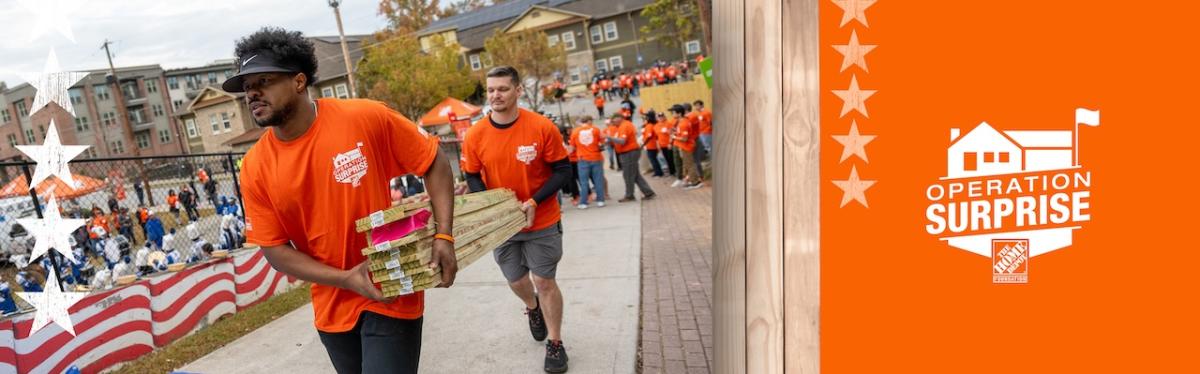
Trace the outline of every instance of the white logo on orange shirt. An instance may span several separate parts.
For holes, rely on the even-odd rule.
[[[527,146],[517,146],[516,158],[527,165],[531,164],[531,162],[537,158],[537,142]]]
[[[361,178],[366,175],[368,168],[367,160],[361,151],[362,143],[358,142],[356,148],[344,153],[340,153],[333,158],[333,168],[334,178],[336,182],[352,184],[355,188],[359,186]]]
[[[579,142],[584,145],[591,145],[595,141],[593,131],[589,130],[584,130],[579,133]]]

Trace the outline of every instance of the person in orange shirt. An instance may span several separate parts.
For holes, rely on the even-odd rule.
[[[556,281],[557,266],[563,255],[561,213],[556,193],[570,178],[570,166],[561,133],[550,120],[534,112],[518,108],[518,99],[523,93],[519,71],[509,66],[497,66],[486,73],[486,97],[493,111],[469,129],[464,143],[461,164],[472,192],[505,187],[514,191],[527,215],[527,227],[494,250],[494,257],[511,289],[525,305],[531,333],[536,341],[546,340],[544,371],[558,373],[566,372],[568,357],[561,337],[563,298]]]
[[[585,115],[578,120],[578,127],[571,132],[569,143],[572,149],[577,153],[579,158],[578,169],[578,182],[580,186],[580,196],[577,207],[579,209],[587,209],[591,191],[596,193],[596,206],[605,207],[606,188],[607,186],[604,180],[603,164],[604,158],[601,145],[604,139],[603,133],[592,124],[592,118]]]
[[[605,98],[601,95],[595,95],[594,104],[599,114],[603,118],[604,114]]]
[[[702,187],[701,178],[694,159],[695,145],[695,135],[698,131],[693,123],[684,116],[687,111],[681,106],[677,105],[671,109],[674,114],[674,118],[677,124],[677,128],[672,138],[674,145],[680,155],[683,172],[680,180],[671,186],[676,187],[682,186],[686,189],[694,189]]]
[[[421,292],[388,299],[371,281],[367,259],[360,251],[369,245],[365,235],[355,233],[355,220],[390,207],[389,179],[410,173],[424,176],[437,228],[429,267],[441,269],[441,287],[452,286],[458,268],[453,246],[453,179],[448,161],[439,153],[437,140],[382,103],[369,100],[310,99],[307,92],[314,82],[317,63],[312,43],[300,33],[276,28],[264,28],[236,42],[235,54],[239,72],[221,84],[225,92],[243,92],[255,124],[268,129],[244,157],[241,177],[247,241],[258,245],[273,269],[312,283],[314,324],[336,370],[341,373],[362,372],[414,373],[418,371],[424,298]]]
[[[695,146],[693,152],[693,162],[700,173],[696,175],[702,177],[703,173],[702,161],[705,157],[705,150],[699,141],[700,131],[702,124],[700,112],[694,111],[691,102],[681,104],[685,112],[684,118],[691,123],[691,130],[690,134],[692,142]]]
[[[638,143],[637,131],[631,121],[625,120],[621,113],[613,115],[609,122],[609,127],[614,129],[606,140],[612,145],[617,157],[625,184],[625,196],[617,202],[623,203],[636,201],[634,186],[641,190],[644,200],[652,199],[657,195],[641,175],[638,165],[641,155],[641,148]]]
[[[647,152],[647,156],[652,167],[652,177],[657,178],[664,176],[663,169],[658,157],[660,148],[658,140],[657,122],[657,113],[653,110],[643,114],[642,143]]]
[[[602,93],[606,99],[612,99],[612,90],[613,86],[612,81],[612,77],[606,76],[601,79],[600,84]]]
[[[667,83],[677,83],[678,70],[676,66],[672,64],[673,65],[668,65],[665,69],[665,74],[667,79]]]
[[[604,136],[602,143],[605,148],[605,152],[608,154],[609,166],[610,170],[621,170],[621,165],[617,161],[614,145],[607,139],[616,135],[617,127],[612,125],[611,119],[605,119],[603,132]]]
[[[665,112],[657,112],[657,123],[655,124],[656,138],[660,151],[663,156],[665,162],[670,176],[674,177],[678,177],[678,171],[674,159],[674,154],[672,147],[671,136],[674,130],[674,121],[667,118]]]
[[[713,115],[711,111],[705,108],[705,103],[701,100],[697,100],[693,102],[693,107],[696,114],[697,112],[700,123],[699,131],[700,131],[699,139],[707,157],[711,158],[712,146],[712,125]]]

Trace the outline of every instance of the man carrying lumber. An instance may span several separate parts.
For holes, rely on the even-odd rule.
[[[493,110],[490,115],[472,126],[466,135],[462,155],[462,166],[472,192],[498,188],[507,188],[513,190],[527,215],[528,226],[494,251],[494,256],[511,288],[525,305],[533,338],[539,342],[547,338],[544,371],[555,373],[566,372],[568,359],[560,334],[563,311],[563,299],[555,279],[557,265],[562,256],[562,232],[557,192],[571,177],[570,165],[561,135],[551,121],[536,113],[519,108],[516,103],[523,90],[518,70],[508,66],[499,66],[488,71],[486,81],[487,99]]]
[[[269,129],[245,156],[241,176],[245,207],[247,241],[259,245],[268,261],[275,269],[312,283],[315,326],[335,368],[340,373],[417,373],[420,354],[424,303],[422,292],[390,299],[372,284],[362,249],[368,246],[365,236],[355,233],[355,220],[390,206],[389,178],[411,173],[425,176],[438,234],[429,266],[441,268],[441,287],[452,285],[457,269],[452,233],[453,180],[447,160],[439,154],[437,138],[428,136],[405,117],[378,102],[366,100],[311,99],[306,92],[316,79],[317,63],[313,45],[301,33],[275,28],[265,28],[238,41],[235,52],[240,72],[221,85],[227,92],[244,92],[255,123]]]

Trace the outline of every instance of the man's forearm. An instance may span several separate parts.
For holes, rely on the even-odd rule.
[[[453,177],[448,162],[443,155],[439,152],[425,176],[426,188],[432,206],[435,222],[437,222],[437,233],[444,234],[451,234],[453,226],[453,209],[454,187]]]
[[[289,244],[276,246],[264,247],[262,249],[264,255],[272,267],[279,271],[305,281],[342,288],[346,271],[329,266],[314,259],[308,255],[297,250]]]

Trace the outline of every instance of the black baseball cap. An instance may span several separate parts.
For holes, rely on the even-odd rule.
[[[225,81],[222,85],[222,89],[227,92],[243,92],[243,78],[248,75],[263,73],[299,73],[303,70],[292,64],[280,61],[269,54],[259,53],[242,60],[241,59],[238,73]]]

